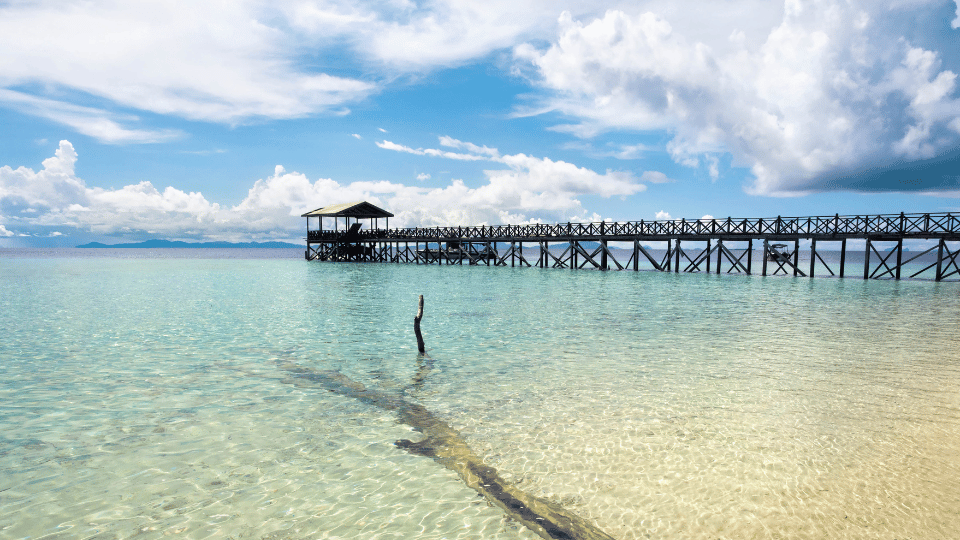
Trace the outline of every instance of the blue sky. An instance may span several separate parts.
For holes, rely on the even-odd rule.
[[[395,226],[696,218],[960,211],[960,6],[957,1],[765,0],[582,2],[481,0],[389,1],[48,1],[18,0],[0,5],[0,247],[134,241],[155,237],[177,240],[299,240],[303,235],[302,211],[363,198],[396,213]]]

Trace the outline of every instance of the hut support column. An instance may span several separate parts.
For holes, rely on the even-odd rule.
[[[752,269],[753,247],[753,239],[748,239],[747,268],[747,274],[752,276]]]
[[[600,270],[608,270],[607,244],[607,240],[603,239],[601,242],[602,251],[601,256],[601,265]]]
[[[865,280],[869,279],[869,263],[870,259],[871,241],[867,237],[866,242],[864,270],[863,279]]]
[[[635,238],[634,243],[634,249],[633,270],[635,271],[639,271],[639,240]]]

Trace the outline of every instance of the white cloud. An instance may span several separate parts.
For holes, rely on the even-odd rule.
[[[3,224],[0,224],[0,237],[11,237],[15,235],[16,234],[11,231],[7,230]]]
[[[955,0],[956,6],[956,17],[951,24],[952,28],[956,29],[960,28],[960,0]]]
[[[353,133],[355,134],[351,134],[351,136],[358,140],[362,140],[362,138],[359,134]]]
[[[431,175],[428,173],[419,173],[416,177],[416,179],[422,181],[427,180],[431,178]]]
[[[439,139],[440,145],[469,151],[463,154],[435,149],[412,148],[387,141],[376,144],[384,149],[420,155],[472,161],[483,160],[506,165],[509,169],[483,171],[491,183],[479,189],[490,189],[498,192],[503,206],[515,208],[538,208],[554,210],[579,207],[579,201],[573,200],[573,195],[596,194],[604,197],[630,195],[646,190],[645,186],[630,173],[609,170],[602,174],[562,161],[554,161],[548,158],[539,158],[523,154],[501,155],[497,149],[462,141],[442,135]]]
[[[377,146],[384,149],[407,153],[426,156],[440,157],[464,161],[479,161],[489,159],[489,156],[472,154],[449,152],[436,149],[412,148],[385,140],[376,143]]]
[[[378,128],[379,131],[383,133],[388,133],[388,131],[386,129],[382,128]]]
[[[672,218],[670,214],[668,212],[664,211],[658,211],[655,216],[656,221],[657,220],[671,220]]]
[[[302,212],[333,202],[364,200],[389,209],[397,215],[390,224],[398,226],[460,225],[600,219],[585,209],[577,196],[593,193],[603,196],[636,194],[645,187],[628,174],[610,171],[600,174],[570,163],[522,155],[499,156],[497,150],[462,142],[462,147],[482,150],[484,159],[505,165],[506,169],[485,171],[482,183],[475,188],[458,179],[443,187],[428,188],[383,181],[342,184],[332,179],[310,180],[300,173],[287,171],[278,165],[270,177],[256,181],[240,203],[232,206],[209,201],[201,192],[186,192],[171,186],[159,188],[148,182],[131,183],[115,190],[89,186],[74,173],[78,155],[70,141],[61,141],[54,156],[44,160],[42,169],[0,167],[0,205],[4,210],[4,223],[0,235],[11,236],[10,229],[35,234],[86,232],[101,234],[133,233],[175,239],[298,239],[302,234]]]
[[[559,111],[579,121],[554,128],[587,138],[607,130],[667,130],[675,135],[666,147],[677,163],[695,167],[705,165],[713,179],[719,176],[719,153],[731,152],[735,165],[750,166],[755,179],[748,191],[763,194],[796,194],[830,188],[820,182],[832,173],[885,159],[889,161],[928,157],[960,143],[960,138],[952,127],[960,116],[955,73],[941,68],[940,53],[917,46],[890,32],[890,23],[909,9],[925,9],[934,3],[921,0],[900,6],[868,1],[815,0],[804,3],[788,1],[776,19],[761,11],[750,34],[735,26],[748,19],[720,18],[704,32],[690,25],[691,17],[678,12],[652,11],[635,15],[611,9],[602,17],[581,22],[567,12],[560,19],[560,35],[546,50],[525,44],[515,48],[515,58],[535,68],[530,76],[549,93],[537,109]]]
[[[39,83],[50,89],[63,89],[104,98],[122,106],[193,119],[233,123],[256,117],[279,118],[298,117],[322,111],[337,111],[343,104],[364,97],[376,88],[371,82],[319,73],[297,65],[298,42],[276,22],[276,12],[266,4],[250,1],[226,2],[199,2],[148,0],[132,3],[94,0],[85,2],[12,2],[0,8],[0,85],[10,88],[19,85]],[[116,128],[105,125],[89,129],[110,131]]]
[[[641,181],[645,182],[654,183],[668,183],[674,181],[669,178],[663,173],[658,171],[645,171],[641,176]]]
[[[104,110],[74,105],[60,101],[40,98],[23,93],[0,88],[0,104],[36,116],[69,126],[78,132],[108,143],[154,143],[167,141],[181,137],[182,133],[176,130],[154,130],[132,129],[122,126],[120,122],[133,123],[139,121],[135,116],[125,115],[116,115]],[[47,140],[43,139],[41,144],[46,144]]]

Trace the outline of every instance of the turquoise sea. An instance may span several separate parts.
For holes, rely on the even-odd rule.
[[[2,250],[0,265],[0,539],[222,539],[538,538],[435,460],[400,448],[394,441],[423,437],[392,410],[315,383],[322,375],[417,404],[454,428],[477,456],[518,489],[562,506],[617,539],[734,539],[753,538],[950,539],[960,535],[960,283],[557,270],[553,269],[304,262],[301,250]],[[412,323],[420,293],[426,298],[422,328],[429,358],[418,357]]]

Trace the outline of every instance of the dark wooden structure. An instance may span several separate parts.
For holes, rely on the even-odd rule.
[[[310,260],[436,264],[482,264],[494,266],[535,266],[543,268],[642,270],[743,274],[756,274],[754,252],[762,248],[760,275],[785,275],[813,277],[819,273],[840,277],[847,276],[848,240],[864,240],[863,279],[931,278],[937,281],[960,281],[960,214],[944,213],[833,216],[681,220],[414,228],[360,228],[357,224],[344,230],[322,230],[310,230],[310,216],[345,217],[345,228],[351,217],[362,220],[393,215],[366,202],[325,207],[302,215],[308,218],[306,258]],[[825,247],[839,253],[839,261],[827,262],[822,255]],[[800,263],[800,241],[809,242],[809,258]],[[666,243],[666,249],[654,250],[642,244],[653,242]],[[923,268],[905,276],[903,271],[910,262]],[[920,249],[910,250],[904,242],[912,242]]]
[[[389,219],[393,214],[365,201],[326,206],[301,215],[307,219],[307,249],[304,256],[308,260],[341,261],[370,261],[375,252],[375,247],[361,235],[362,220],[369,220],[368,231],[378,231],[379,219],[385,219],[385,227],[389,231]],[[310,230],[312,217],[317,217],[318,229]],[[333,220],[333,227],[324,229],[324,218]],[[343,218],[343,230],[340,229],[340,218]],[[352,217],[353,224],[349,223]]]

